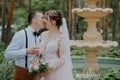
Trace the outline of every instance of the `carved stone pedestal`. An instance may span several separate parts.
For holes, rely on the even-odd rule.
[[[91,71],[98,72],[99,71],[98,58],[97,60],[98,50],[96,49],[97,50],[93,49],[88,49],[86,50],[87,54],[85,58],[85,60],[84,71]]]

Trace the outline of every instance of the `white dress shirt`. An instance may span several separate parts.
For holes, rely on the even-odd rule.
[[[15,60],[15,64],[18,66],[25,68],[25,62],[26,48],[26,39],[25,32],[26,31],[22,30],[18,32],[14,35],[14,36],[12,40],[8,46],[5,52],[5,57],[9,59],[10,59],[14,58]],[[32,27],[28,26],[28,28],[26,28],[28,39],[28,48],[31,48],[37,46],[38,48],[40,41],[40,37],[41,36],[37,37],[34,36],[33,33],[35,31]],[[28,54],[28,60],[27,64],[29,64],[26,66],[29,66],[31,61],[33,58],[37,58],[36,55],[34,55]],[[36,45],[35,43],[35,39],[36,38]]]

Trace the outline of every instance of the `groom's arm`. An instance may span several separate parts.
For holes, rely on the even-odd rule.
[[[25,45],[25,41],[24,34],[23,30],[18,32],[17,32],[12,39],[12,40],[8,46],[5,52],[5,57],[10,59],[13,58],[24,57],[26,54],[26,48],[24,47],[23,49],[23,45]]]

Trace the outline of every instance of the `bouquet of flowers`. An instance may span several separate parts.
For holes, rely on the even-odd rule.
[[[49,65],[48,67],[48,63],[47,63],[42,59],[35,59],[37,60],[32,60],[32,61],[29,67],[29,73],[32,74],[41,74],[46,72],[50,70]]]

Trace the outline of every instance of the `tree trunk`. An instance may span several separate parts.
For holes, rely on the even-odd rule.
[[[74,29],[73,26],[74,28],[73,23],[73,16],[75,15],[72,14],[72,10],[74,6],[74,0],[70,0],[69,3],[69,27],[70,39],[73,39],[74,38],[73,33],[74,33]]]
[[[104,33],[104,39],[107,40],[108,38],[108,16],[106,16],[105,19],[105,26],[104,31],[105,35]],[[105,0],[105,6],[107,9],[108,5],[108,0]]]
[[[11,27],[12,17],[14,9],[14,7],[16,0],[11,0],[10,5],[10,9],[8,13],[8,21],[6,31],[5,42],[8,44],[10,42],[11,36]]]
[[[1,41],[4,42],[5,42],[5,26],[6,22],[5,18],[6,12],[5,14],[6,4],[6,0],[2,0],[2,36]]]
[[[62,0],[62,4],[61,8],[62,8],[64,14],[62,15],[67,18],[69,17],[68,13],[69,15],[68,8],[69,4],[67,3],[70,1],[66,1]]]

